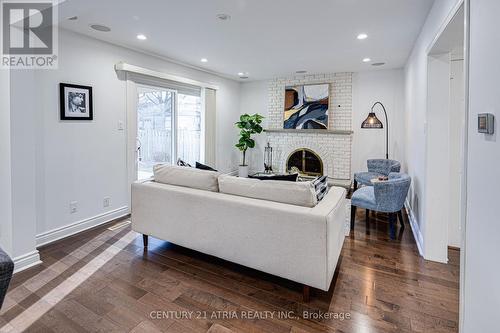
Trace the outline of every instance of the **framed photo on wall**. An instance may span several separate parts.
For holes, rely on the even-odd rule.
[[[92,87],[65,83],[60,83],[60,120],[93,120]]]

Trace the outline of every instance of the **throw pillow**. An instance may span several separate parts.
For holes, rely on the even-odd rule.
[[[177,163],[178,166],[188,167],[192,167],[191,165],[180,158],[178,158]]]
[[[313,185],[315,190],[318,202],[321,201],[328,192],[329,187],[328,189],[327,176],[326,175],[319,177],[312,181],[312,185]]]
[[[213,171],[218,171],[216,170],[211,167],[198,162],[197,161],[195,167],[198,169]]]
[[[262,180],[270,180],[289,181],[296,182],[298,177],[298,174],[291,174],[287,175],[271,175],[267,176],[263,175],[259,176],[255,176],[249,175],[248,179],[249,178],[252,178]]]

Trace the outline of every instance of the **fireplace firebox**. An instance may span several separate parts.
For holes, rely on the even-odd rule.
[[[314,177],[323,175],[323,163],[320,157],[313,151],[309,149],[305,148],[301,148],[292,152],[289,156],[286,163],[286,170],[289,172],[298,171],[300,175],[309,176],[314,176]]]

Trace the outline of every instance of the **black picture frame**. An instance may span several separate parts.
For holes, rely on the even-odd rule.
[[[81,121],[93,121],[93,104],[92,87],[88,86],[65,83],[59,83],[60,111],[60,120]],[[74,103],[75,100],[78,103]]]

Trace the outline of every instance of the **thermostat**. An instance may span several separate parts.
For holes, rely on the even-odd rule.
[[[494,132],[494,115],[489,113],[484,113],[482,114],[478,114],[478,132],[480,133],[493,134]]]

